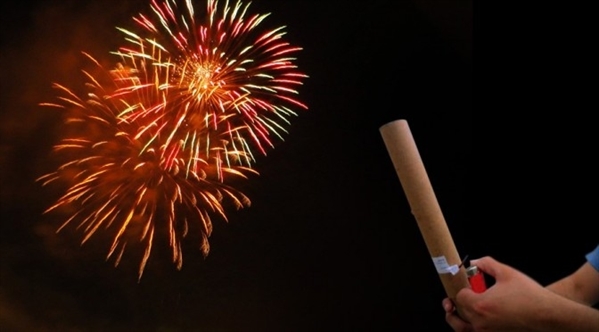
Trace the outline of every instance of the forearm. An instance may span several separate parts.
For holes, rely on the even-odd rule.
[[[580,303],[579,296],[577,295],[577,291],[573,281],[572,282],[571,275],[546,286],[546,288],[559,295],[569,299]]]
[[[557,294],[582,304],[589,306],[595,305],[599,300],[599,273],[590,264],[586,263],[576,271],[570,275],[555,282],[545,287]]]
[[[539,321],[533,324],[541,328],[541,331],[560,331],[583,332],[599,332],[599,311],[586,305],[561,297],[556,297],[555,299],[545,302],[544,310],[539,310]]]

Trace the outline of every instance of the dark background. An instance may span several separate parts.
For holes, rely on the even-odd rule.
[[[287,40],[305,49],[298,55],[298,66],[310,76],[300,90],[300,99],[310,107],[293,120],[288,136],[255,166],[261,174],[241,189],[253,200],[251,208],[228,212],[229,223],[215,218],[209,257],[203,259],[195,243],[185,243],[183,269],[178,272],[168,260],[167,249],[155,247],[141,283],[136,280],[136,265],[124,263],[117,268],[104,261],[104,248],[77,244],[77,234],[55,233],[57,221],[41,214],[56,197],[34,180],[50,170],[49,153],[61,130],[59,114],[36,106],[55,97],[50,83],[75,84],[80,72],[82,49],[100,58],[120,45],[123,37],[114,27],[131,25],[130,17],[146,7],[143,1],[4,1],[0,31],[0,150],[1,192],[0,251],[0,330],[7,331],[449,331],[440,303],[445,294],[379,134],[379,126],[396,119],[407,118],[460,255],[474,257],[491,255],[516,267],[545,284],[571,272],[583,262],[583,255],[597,244],[597,234],[586,230],[595,223],[595,134],[593,84],[597,73],[582,7],[537,8],[526,14],[508,8],[509,16],[484,16],[478,51],[476,81],[473,71],[473,6],[470,0],[338,1],[252,1],[251,13],[272,12],[263,27],[287,26]]]

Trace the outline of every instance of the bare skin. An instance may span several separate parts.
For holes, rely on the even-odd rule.
[[[456,331],[546,331],[599,332],[599,311],[591,306],[599,302],[599,271],[595,270],[588,262],[582,265],[578,270],[546,287],[542,286],[521,272],[490,257],[484,257],[471,263],[495,279],[495,284],[482,293],[474,293],[470,288],[459,290],[455,300],[463,317],[458,316],[451,300],[447,298],[441,302],[446,313],[446,321]]]

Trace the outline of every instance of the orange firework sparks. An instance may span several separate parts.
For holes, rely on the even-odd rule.
[[[217,215],[226,220],[224,201],[230,202],[238,208],[250,205],[249,199],[229,184],[231,179],[245,179],[248,173],[258,174],[253,169],[254,159],[252,148],[258,148],[264,155],[268,146],[273,147],[271,135],[281,136],[295,107],[308,108],[294,97],[298,92],[293,89],[307,76],[297,71],[290,54],[300,50],[283,41],[283,27],[265,32],[258,31],[257,27],[268,15],[246,16],[248,6],[238,2],[231,8],[227,3],[220,9],[216,1],[208,0],[205,15],[196,15],[190,0],[180,6],[173,0],[160,2],[152,0],[150,6],[158,25],[142,13],[133,19],[143,28],[137,33],[123,29],[129,46],[120,48],[116,53],[122,61],[114,68],[97,75],[87,73],[87,93],[84,97],[61,85],[54,85],[60,91],[57,103],[42,104],[63,109],[67,115],[65,135],[55,150],[66,154],[67,161],[55,171],[38,179],[45,185],[55,181],[67,183],[66,192],[46,212],[55,210],[74,211],[58,231],[71,224],[83,233],[82,245],[101,230],[109,234],[112,240],[107,257],[118,265],[128,244],[142,243],[144,250],[138,270],[141,279],[156,236],[165,235],[171,248],[173,261],[179,269],[182,265],[181,240],[192,230],[201,235],[201,251],[207,256],[209,249],[208,238],[212,231],[211,215]],[[98,68],[100,64],[87,54]]]
[[[226,220],[222,199],[227,198],[237,207],[249,206],[250,202],[245,195],[217,179],[214,165],[202,160],[202,172],[181,173],[179,165],[184,163],[177,158],[172,162],[174,166],[166,168],[165,163],[159,156],[162,143],[142,128],[153,125],[157,120],[132,122],[125,121],[119,116],[130,108],[135,109],[157,104],[154,98],[161,97],[159,93],[147,95],[137,100],[115,99],[107,85],[100,84],[98,79],[88,74],[90,91],[84,99],[62,85],[54,84],[60,90],[59,103],[42,105],[62,108],[67,112],[66,124],[69,130],[60,143],[55,146],[55,151],[65,152],[69,160],[55,171],[38,179],[45,185],[56,180],[66,181],[70,187],[47,212],[61,208],[75,207],[75,212],[57,231],[78,219],[77,229],[84,233],[82,245],[100,229],[114,234],[107,258],[115,257],[115,266],[119,264],[127,243],[137,241],[144,244],[145,248],[139,269],[140,279],[150,254],[156,231],[164,231],[168,236],[173,261],[179,269],[182,264],[181,241],[190,229],[199,231],[202,240],[201,247],[203,254],[207,256],[209,249],[208,239],[212,230],[210,214],[217,214]],[[218,167],[225,172],[242,177],[253,170],[243,167]],[[123,70],[117,70],[120,76]]]

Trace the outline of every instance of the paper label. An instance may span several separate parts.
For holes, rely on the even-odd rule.
[[[457,274],[459,272],[459,268],[458,265],[449,265],[445,257],[446,256],[440,256],[436,257],[432,257],[433,262],[438,273],[441,274],[451,273],[453,275]]]

